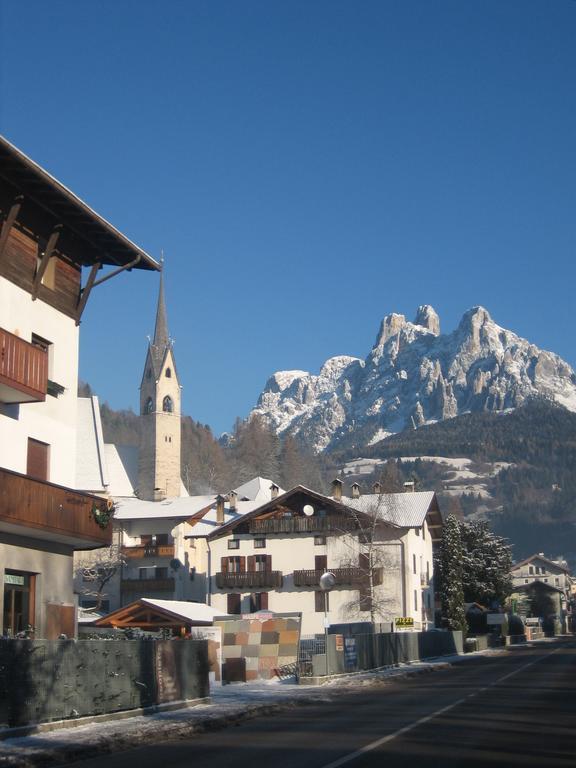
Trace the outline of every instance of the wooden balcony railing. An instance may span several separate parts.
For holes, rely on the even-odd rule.
[[[356,584],[366,577],[366,573],[362,569],[355,567],[347,567],[343,568],[328,568],[327,570],[334,574],[336,578],[336,586],[351,585]],[[293,572],[294,582],[294,586],[318,586],[321,577],[326,569],[313,569],[311,570],[298,570]]]
[[[309,517],[294,516],[294,517],[271,518],[260,520],[253,520],[249,522],[249,531],[253,534],[288,533],[300,533],[334,531],[338,532],[347,531],[355,528],[356,524],[353,518],[341,516]]]
[[[151,545],[122,546],[121,550],[122,554],[128,559],[132,559],[156,557],[168,557],[173,558],[175,550],[173,545]]]
[[[232,573],[218,572],[216,575],[216,584],[218,588],[241,588],[264,587],[281,587],[283,582],[282,573],[279,571],[249,571],[241,573]]]
[[[158,592],[173,592],[175,583],[173,578],[151,578],[145,579],[136,578],[132,579],[123,579],[121,582],[121,588],[122,592],[137,592],[144,593],[153,591]]]
[[[20,403],[40,401],[44,401],[46,396],[48,377],[48,353],[43,349],[39,348],[0,327],[0,402],[9,403]]]
[[[105,499],[40,480],[0,468],[0,530],[68,544],[79,550],[107,546],[111,543],[112,527]]]

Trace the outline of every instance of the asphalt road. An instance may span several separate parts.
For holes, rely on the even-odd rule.
[[[164,743],[74,764],[79,768],[235,768],[251,766],[278,768],[382,768],[433,768],[520,766],[546,768],[576,765],[576,642],[562,642],[515,649],[503,655],[471,658],[445,671],[407,679],[348,695],[324,705],[303,707],[183,741]]]

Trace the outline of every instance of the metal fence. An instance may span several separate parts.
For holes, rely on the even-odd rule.
[[[319,634],[317,635],[302,635],[300,639],[298,659],[298,669],[300,677],[309,677],[313,676],[313,669],[312,656],[320,654],[325,654],[326,650],[326,644],[325,635]]]

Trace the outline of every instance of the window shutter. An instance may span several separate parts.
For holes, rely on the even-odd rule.
[[[267,610],[268,608],[268,593],[266,592],[262,592],[264,593],[260,593],[260,602],[261,610]]]
[[[246,559],[244,556],[240,556],[242,557],[239,557],[240,565],[240,573],[244,573],[246,570]]]
[[[48,456],[49,446],[46,444],[28,437],[27,460],[27,473],[31,478],[48,481]]]
[[[224,573],[228,573],[228,558],[226,557],[222,557],[221,560],[221,572]]]
[[[272,570],[272,557],[273,556],[269,555],[264,556],[266,557],[265,568],[267,572],[271,572]]]
[[[315,570],[323,570],[327,569],[327,555],[316,555],[315,558]]]
[[[250,572],[254,572],[255,570],[255,556],[251,555],[253,556],[248,556],[247,561],[248,559],[247,567],[248,565],[248,571]]]

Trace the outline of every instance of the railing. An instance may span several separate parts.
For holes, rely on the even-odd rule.
[[[0,401],[8,403],[18,403],[40,401],[44,401],[46,396],[48,376],[48,354],[44,349],[37,347],[0,327]]]
[[[343,568],[328,568],[327,570],[336,577],[336,586],[357,584],[367,577],[367,573],[360,568],[352,567],[347,567]],[[326,569],[314,569],[312,570],[298,570],[293,572],[294,582],[294,586],[318,586],[321,577],[326,571]]]
[[[12,528],[19,526],[21,535],[25,535],[25,529],[35,529],[43,532],[43,538],[69,544],[76,549],[84,549],[107,546],[111,543],[112,525],[110,520],[104,525],[108,515],[106,500],[98,497],[0,468],[0,530],[6,523]],[[99,526],[95,519],[100,520],[104,527]]]
[[[123,579],[121,582],[121,588],[123,592],[144,592],[148,591],[167,592],[174,592],[174,578],[135,578],[133,579]]]
[[[241,573],[234,573],[218,572],[216,575],[216,584],[218,588],[240,588],[263,587],[281,587],[283,582],[282,572],[278,571],[250,571]]]
[[[132,559],[154,557],[168,557],[173,558],[175,553],[174,545],[151,545],[122,546],[121,550],[122,554],[128,559]]]
[[[294,517],[271,518],[260,520],[253,520],[249,522],[249,531],[253,534],[288,533],[297,533],[301,532],[306,533],[318,531],[347,531],[357,527],[353,518],[341,516],[309,517],[294,516]]]

